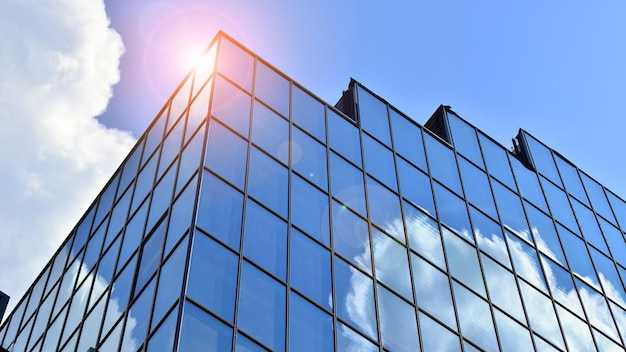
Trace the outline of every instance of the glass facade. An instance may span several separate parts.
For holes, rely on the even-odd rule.
[[[11,351],[239,351],[604,351],[623,350],[626,339],[626,202],[522,129],[511,152],[442,105],[423,127],[414,122],[357,82],[352,81],[341,105],[352,104],[349,115],[320,100],[221,32],[210,45],[204,60],[185,79],[0,329],[1,346]]]

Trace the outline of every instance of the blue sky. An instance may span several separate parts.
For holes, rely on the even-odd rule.
[[[205,47],[220,28],[327,102],[336,102],[352,76],[418,122],[423,124],[440,104],[451,105],[461,116],[507,147],[519,128],[524,128],[616,193],[626,198],[625,169],[621,143],[626,117],[620,105],[626,98],[626,3],[620,1],[570,2],[439,1],[435,2],[397,1],[246,1],[180,0],[176,1],[42,0],[8,0],[0,2],[0,140],[0,249],[0,267],[13,269],[0,271],[0,289],[13,297],[9,309],[17,302],[131,148],[191,66],[187,57]]]
[[[104,125],[130,131],[138,137],[188,70],[187,51],[204,47],[220,28],[326,101],[335,102],[352,76],[420,123],[424,123],[440,103],[450,105],[457,113],[507,147],[519,128],[524,128],[618,194],[626,195],[622,174],[626,171],[620,150],[625,117],[619,106],[626,96],[626,21],[626,5],[622,2],[558,2],[528,1],[521,3],[497,1],[462,2],[444,1],[433,3],[409,1],[376,2],[364,1],[327,1],[305,2],[281,1],[211,1],[185,0],[166,2],[140,0],[131,2],[107,1],[106,7],[112,26],[122,37],[126,50],[121,60],[121,79],[107,110],[99,119]]]

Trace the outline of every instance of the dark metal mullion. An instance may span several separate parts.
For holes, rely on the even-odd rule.
[[[252,130],[254,103],[255,100],[254,95],[255,87],[257,58],[253,56],[252,88],[248,118],[249,123],[248,130],[248,135],[246,139],[247,144],[246,163],[242,205],[242,209],[240,235],[238,254],[238,267],[236,283],[236,292],[233,322],[233,327],[232,344],[231,348],[232,352],[236,352],[236,345],[239,328],[238,329],[239,306],[241,294],[241,284],[244,259],[243,254],[245,222],[247,208],[249,179],[251,154],[252,150],[251,134]],[[215,93],[213,89],[212,95]],[[225,40],[223,37],[221,40]]]
[[[443,231],[442,233],[443,226],[440,218],[439,205],[439,201],[436,199],[434,191],[435,180],[433,177],[431,169],[431,163],[427,146],[424,144],[424,150],[428,176],[430,183],[430,189],[436,213],[436,219],[438,226],[439,237],[444,258],[445,268],[445,274],[448,280],[448,287],[450,291],[455,315],[456,328],[457,328],[456,332],[461,350],[464,351],[463,340],[461,328],[453,284],[452,276],[449,270],[448,256],[445,244],[443,238]],[[429,133],[430,136],[435,134],[428,132],[422,128],[420,128],[420,138],[424,142],[423,133]],[[442,139],[435,135],[437,137],[437,141],[441,141]]]

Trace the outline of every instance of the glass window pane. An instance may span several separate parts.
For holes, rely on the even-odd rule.
[[[516,273],[541,289],[546,293],[547,287],[538,259],[536,249],[530,246],[527,242],[523,241],[518,237],[507,231],[506,236],[513,263]]]
[[[525,318],[520,297],[515,278],[512,273],[488,258],[483,256],[482,261],[485,278],[489,289],[491,302],[521,322],[525,322]]]
[[[316,99],[295,85],[292,88],[292,118],[294,123],[308,132],[318,139],[324,142],[326,141],[325,114],[325,106]]]
[[[373,176],[392,189],[397,191],[397,182],[393,155],[391,151],[367,135],[363,135],[363,145],[366,171]]]
[[[374,229],[372,233],[374,260],[376,271],[376,278],[388,286],[406,299],[412,302],[413,298],[408,262],[407,249],[387,235],[379,231]]]
[[[521,195],[543,211],[548,212],[545,197],[544,197],[539,184],[537,173],[528,169],[516,158],[510,158],[519,189]]]
[[[565,258],[555,229],[553,220],[549,217],[530,204],[526,203],[526,209],[529,220],[530,221],[531,229],[537,248],[551,258],[562,264],[565,264]]]
[[[198,91],[198,88],[202,86],[206,82],[210,75],[214,72],[215,68],[217,48],[218,45],[215,42],[211,47],[204,51],[203,54],[195,68],[194,83],[194,93]]]
[[[394,145],[396,152],[404,157],[423,171],[427,171],[426,159],[425,156],[421,130],[418,126],[411,122],[408,118],[401,115],[393,109],[390,109],[390,113],[394,140]]]
[[[205,164],[210,168],[241,189],[244,187],[245,173],[248,146],[246,141],[240,138],[216,121],[212,121],[210,125],[208,142],[205,160]],[[223,151],[228,149],[228,154]]]
[[[447,114],[449,124],[455,148],[458,152],[466,157],[480,167],[483,168],[483,160],[475,129],[454,114],[448,111]]]
[[[239,249],[243,203],[243,195],[205,170],[198,210],[197,225],[225,243],[235,249]]]
[[[219,54],[217,61],[217,70],[226,76],[240,86],[248,91],[251,91],[254,65],[254,58],[240,47],[227,39],[223,38],[220,41],[220,45],[218,50]]]
[[[191,75],[185,79],[185,81],[179,86],[179,90],[175,94],[171,101],[168,123],[165,132],[167,133],[169,130],[184,112],[188,106],[191,92],[191,86],[192,82]]]
[[[185,135],[183,143],[187,143],[188,140],[208,114],[209,104],[212,86],[212,82],[210,80],[207,85],[203,87],[201,91],[194,98],[189,109],[189,112],[187,122],[185,129]]]
[[[129,309],[124,336],[124,344],[125,344],[131,341],[134,343],[139,343],[144,342],[149,322],[148,316],[150,316],[152,301],[154,296],[155,280],[152,280]]]
[[[290,85],[289,80],[287,80],[277,72],[260,62],[257,61],[255,87],[255,93],[256,97],[263,101],[285,117],[289,117]]]
[[[287,165],[289,158],[289,123],[284,119],[261,103],[255,100],[254,105],[252,128],[252,141],[271,155],[275,157]],[[233,156],[232,158],[237,158]]]
[[[287,169],[257,149],[252,147],[250,158],[248,190],[249,194],[282,216],[287,218],[288,186],[288,173]]]
[[[426,311],[431,314],[456,331],[456,324],[455,315],[448,276],[437,269],[429,263],[412,253],[411,258],[413,273],[413,280],[417,302],[419,308]]]
[[[568,192],[579,200],[587,205],[589,205],[585,191],[583,187],[577,171],[576,167],[558,155],[554,155],[558,168],[560,174],[563,181],[565,187]]]
[[[576,218],[580,227],[582,237],[589,243],[605,253],[608,253],[608,249],[605,242],[599,227],[596,217],[592,211],[574,199],[570,198]]]
[[[172,350],[176,332],[176,325],[178,309],[174,309],[168,316],[158,329],[150,339],[148,343],[147,351],[151,351],[156,349],[160,349],[166,351]],[[103,352],[107,352],[109,351],[100,350]]]
[[[419,314],[422,343],[424,351],[461,351],[459,337],[429,317],[422,313]]]
[[[576,293],[576,289],[570,272],[553,261],[542,255],[541,260],[546,276],[550,279],[548,281],[552,295],[555,299],[563,304],[580,316],[584,316],[582,306]]]
[[[548,181],[542,178],[542,184],[547,197],[550,208],[555,219],[563,224],[573,231],[578,232],[578,229],[574,215],[566,193]]]
[[[511,264],[502,230],[499,224],[473,207],[470,207],[470,213],[474,229],[473,233],[479,248],[484,252],[488,254],[508,268],[510,268]]]
[[[332,110],[328,110],[329,140],[330,147],[359,167],[363,166],[362,165],[360,138],[359,129],[354,125]]]
[[[239,291],[239,296],[238,323],[239,327],[264,344],[277,351],[285,351],[286,309],[286,298],[285,287],[273,279],[251,265],[244,262],[241,277],[241,285]]]
[[[218,76],[215,83],[215,89],[212,107],[212,116],[216,117],[240,134],[247,138],[248,132],[250,120],[251,100],[250,96],[224,79]]]
[[[614,260],[626,267],[626,243],[624,242],[624,238],[620,230],[613,226],[605,220],[601,218],[599,218],[602,231],[607,242]]]
[[[294,174],[292,177],[292,200],[291,215],[293,224],[305,231],[309,235],[327,245],[330,243],[329,232],[328,196]]]
[[[498,350],[498,346],[492,319],[490,312],[489,305],[478,296],[456,283],[453,283],[453,288],[456,305],[459,317],[459,324],[464,337],[469,339],[484,349],[489,351]]]
[[[160,178],[164,171],[167,169],[178,153],[180,153],[182,140],[184,129],[184,121],[180,121],[182,122],[177,123],[168,135],[162,145],[158,171],[157,175],[157,179]]]
[[[196,231],[193,245],[187,292],[188,296],[192,298],[200,304],[226,320],[232,322],[234,318],[235,299],[236,295],[237,273],[239,257],[208,237]]]
[[[292,129],[292,163],[293,169],[306,179],[324,190],[328,190],[327,164],[326,149],[324,146],[313,139],[296,128]]]
[[[433,137],[425,133],[425,143],[431,172],[433,177],[441,182],[458,194],[463,194],[456,162],[454,152]]]
[[[251,340],[244,335],[240,333],[237,336],[235,352],[266,352],[267,350]]]
[[[135,295],[143,286],[157,269],[160,264],[167,223],[164,221],[158,225],[148,240],[144,243],[139,266],[135,287]]]
[[[531,155],[537,171],[561,187],[562,185],[551,151],[544,145],[533,137],[525,133],[524,136],[530,150]]]
[[[370,278],[354,268],[339,259],[335,259],[335,289],[337,309],[336,314],[342,319],[350,324],[361,332],[373,339],[377,339],[376,314],[374,304],[373,284]]]
[[[287,223],[253,201],[248,198],[246,209],[244,233],[244,255],[249,259],[284,281],[286,277],[287,253]]]
[[[191,224],[192,219],[195,218],[194,208],[197,196],[198,177],[196,175],[185,187],[174,203],[171,210],[164,253],[168,253],[178,241],[186,232]]]
[[[180,273],[186,271],[186,264],[188,241],[183,241],[163,265],[160,271],[158,286],[151,321],[150,329],[152,331],[172,305],[180,296],[183,283],[183,277]]]
[[[400,182],[401,192],[404,198],[425,212],[432,216],[436,215],[430,180],[428,176],[400,158],[398,158],[398,171]]]
[[[330,252],[297,230],[292,229],[290,245],[291,249],[290,256],[290,281],[291,287],[297,290],[322,306],[332,308],[331,266]]]
[[[290,296],[290,311],[289,322],[290,326],[289,333],[289,347],[290,351],[308,351],[312,352],[323,351],[330,351],[334,350],[333,330],[333,319],[329,315],[305,300],[298,295],[292,292]]]
[[[615,219],[612,212],[604,191],[604,188],[597,182],[586,175],[581,173],[581,177],[586,190],[590,200],[591,200],[591,204],[596,213],[601,215],[610,222],[614,223]]]
[[[371,274],[371,265],[370,246],[368,226],[367,222],[359,217],[341,204],[333,201],[333,238],[334,250],[354,265],[359,267]]]
[[[487,168],[490,175],[496,178],[510,188],[515,189],[515,183],[508,158],[508,152],[503,148],[479,132],[479,138]]]
[[[522,352],[528,350],[532,344],[530,332],[524,327],[496,309],[494,309],[494,315],[500,339],[502,350],[507,351],[517,351]]]
[[[434,220],[419,210],[404,202],[405,218],[405,223],[407,234],[409,241],[410,248],[426,258],[442,269],[446,271],[446,265],[444,259],[442,241],[438,223]]]
[[[177,195],[193,174],[197,170],[201,160],[201,156],[204,145],[205,128],[201,128],[195,135],[185,148],[182,154],[179,166],[179,169],[177,177],[175,195]]]
[[[468,239],[472,240],[473,238],[467,209],[465,201],[437,183],[435,183],[434,188],[436,197],[437,209],[439,213],[439,217],[441,222],[449,227],[459,234]]]
[[[459,160],[459,164],[461,171],[465,193],[468,201],[493,218],[497,218],[497,215],[495,205],[487,175],[483,171],[461,158]]]
[[[379,351],[378,347],[368,340],[359,334],[342,323],[338,323],[337,336],[337,351],[356,352],[377,352]]]
[[[443,232],[443,236],[451,275],[471,288],[478,293],[485,297],[485,290],[482,276],[482,272],[478,260],[477,252],[475,248],[451,232],[444,228]]]
[[[567,256],[571,270],[576,274],[577,274],[590,284],[599,289],[599,282],[588,253],[586,245],[581,239],[570,232],[564,229],[563,230],[559,229],[559,233],[561,237],[566,256]]]
[[[383,143],[391,147],[391,141],[389,123],[386,104],[358,85],[358,99],[359,117],[362,128],[374,136]]]
[[[563,341],[560,331],[558,322],[555,314],[553,305],[549,298],[548,298],[531,286],[520,280],[519,284],[527,312],[528,317],[531,326],[533,330],[560,348],[564,348]]]
[[[367,182],[367,188],[369,211],[369,216],[372,222],[380,227],[392,235],[398,240],[404,243],[405,242],[404,235],[401,231],[397,231],[398,228],[402,229],[402,219],[400,207],[400,201],[397,195],[372,179],[368,177]]]
[[[363,172],[332,152],[330,157],[331,183],[332,195],[339,199],[343,204],[362,215],[366,216],[365,194],[364,185],[364,179]]]
[[[378,289],[378,306],[380,317],[381,332],[383,345],[387,348],[394,351],[419,351],[419,345],[415,312],[414,308],[387,290],[379,284]]]
[[[610,202],[610,204],[617,219],[618,223],[622,228],[626,228],[626,203],[620,198],[614,194],[607,190],[606,194]]]
[[[204,351],[230,351],[232,344],[232,329],[212,316],[190,302],[186,302],[184,310],[179,349],[181,351],[199,352]]]
[[[493,182],[492,185],[501,220],[505,228],[518,233],[528,233],[528,227],[519,196],[504,186],[497,182]]]

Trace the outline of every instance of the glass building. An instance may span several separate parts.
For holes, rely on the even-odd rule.
[[[564,158],[521,129],[510,151],[442,105],[422,127],[354,80],[335,106],[325,103],[221,32],[207,50],[205,59],[185,79],[0,329],[1,346],[10,351],[402,351],[623,351],[626,338],[626,203]]]

